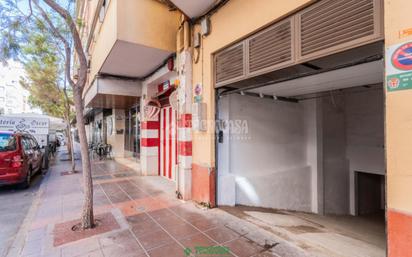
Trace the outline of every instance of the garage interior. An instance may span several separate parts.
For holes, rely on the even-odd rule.
[[[219,206],[239,206],[227,209],[264,226],[268,225],[279,234],[292,238],[324,254],[345,253],[349,256],[385,256],[385,160],[384,131],[383,42],[377,42],[363,46],[219,87],[216,91],[217,103],[217,118],[221,125],[217,134],[217,202]],[[243,124],[240,129],[232,124]]]

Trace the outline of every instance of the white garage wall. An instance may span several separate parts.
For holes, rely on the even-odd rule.
[[[324,210],[326,214],[347,214],[349,211],[349,161],[346,157],[346,139],[345,116],[345,98],[341,95],[335,95],[330,97],[325,97],[322,102],[323,120],[322,124],[323,134],[323,166],[325,191],[324,192]]]
[[[362,92],[352,92],[355,90],[348,90],[343,94],[323,98],[323,104],[322,108],[323,112],[323,165],[325,192],[325,213],[340,214],[356,214],[355,205],[355,180],[354,172],[359,171],[380,174],[385,174],[384,151],[384,130],[383,91],[375,87],[369,90],[366,89]]]
[[[373,89],[360,93],[349,90],[341,94],[303,101],[298,104],[276,101],[248,96],[234,95],[226,96],[219,101],[219,111],[220,119],[233,121],[238,120],[247,124],[247,134],[230,133],[226,125],[223,143],[218,143],[218,204],[223,205],[241,204],[245,205],[333,214],[355,214],[354,171],[385,174],[384,156],[383,91]]]
[[[231,120],[247,121],[247,135],[230,134],[230,141],[227,133],[224,139],[225,143],[219,145],[220,153],[226,156],[229,160],[220,159],[218,168],[219,180],[218,199],[220,204],[227,204],[232,203],[254,206],[306,211],[311,211],[311,171],[306,160],[306,145],[304,131],[304,108],[301,104],[282,102],[254,97],[237,95],[232,95],[222,99],[219,108],[220,113]],[[227,195],[235,194],[234,198]]]
[[[384,137],[384,119],[383,92],[382,88],[377,89],[375,88],[364,92],[345,95],[346,127],[346,138],[347,142],[346,151],[346,156],[350,161],[349,165],[350,193],[350,214],[356,215],[355,200],[355,171],[358,171],[385,175],[385,160]]]

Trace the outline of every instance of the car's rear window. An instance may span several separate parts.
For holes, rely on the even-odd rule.
[[[16,150],[17,144],[16,146],[16,141],[12,134],[6,133],[1,133],[0,131],[0,152],[3,152]]]

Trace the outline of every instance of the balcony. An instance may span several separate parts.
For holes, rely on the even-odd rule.
[[[151,72],[164,62],[167,57],[176,51],[176,35],[179,25],[180,13],[177,11],[170,11],[167,6],[157,1],[151,0],[110,0],[101,12],[95,30],[90,50],[91,60],[90,74],[92,79],[98,74],[105,74],[137,78],[143,77]]]

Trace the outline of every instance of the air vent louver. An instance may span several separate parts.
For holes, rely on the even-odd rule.
[[[292,60],[292,43],[291,20],[286,21],[272,26],[249,39],[249,72],[252,73],[261,71],[270,68],[272,69]]]
[[[300,20],[301,56],[305,56],[311,54],[327,49],[340,46],[344,44],[356,43],[370,36],[374,36],[375,31],[375,27],[374,14],[375,16],[374,0],[323,0],[307,10],[301,13]]]
[[[243,77],[245,74],[245,70],[244,43],[242,43],[229,48],[222,51],[215,55],[215,61],[216,84],[218,84],[234,80],[235,79]]]

